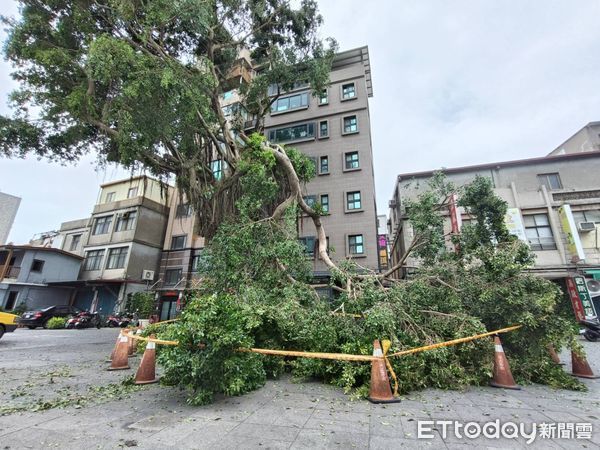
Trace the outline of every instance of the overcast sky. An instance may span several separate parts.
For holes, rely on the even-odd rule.
[[[569,1],[531,0],[442,1],[419,0],[321,0],[321,11],[325,19],[323,35],[336,37],[342,50],[369,45],[374,93],[370,103],[378,212],[385,213],[397,173],[546,155],[589,121],[600,120],[600,2],[591,0]],[[99,183],[128,175],[117,168],[95,171],[92,157],[76,165],[64,167],[37,160],[0,160],[0,191],[23,197],[9,240],[19,243],[27,242],[35,233],[59,228],[61,222],[88,216],[96,200]],[[8,63],[2,62],[0,68],[0,111],[6,114],[5,98],[14,85],[10,80]],[[17,15],[17,8],[12,0],[3,0],[3,13]]]

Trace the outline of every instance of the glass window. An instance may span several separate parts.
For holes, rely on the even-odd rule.
[[[342,99],[344,100],[351,99],[356,97],[355,84],[353,83],[349,83],[342,85]]]
[[[117,269],[125,267],[125,262],[127,255],[128,251],[128,247],[122,247],[118,248],[113,248],[109,250],[108,258],[107,263],[107,269]]]
[[[345,154],[345,168],[346,170],[357,169],[360,167],[359,160],[359,155],[357,151],[353,152],[349,152]]]
[[[351,235],[348,237],[349,251],[350,255],[360,255],[364,254],[364,250],[363,235],[361,234],[359,235]]]
[[[549,222],[547,214],[535,214],[531,215],[523,215],[526,235],[529,243],[532,250],[536,251],[545,250],[554,250],[557,248]]]
[[[269,130],[269,140],[273,142],[282,142],[314,138],[315,136],[315,124],[311,122],[273,130]]]
[[[563,189],[560,177],[558,173],[549,173],[547,174],[541,174],[537,175],[540,185],[545,185],[547,189],[552,190],[559,189]]]
[[[353,133],[358,132],[357,117],[355,116],[348,116],[350,117],[346,117],[343,119],[344,127],[343,125],[344,133]]]
[[[277,99],[271,106],[271,113],[282,112],[302,108],[308,107],[308,93],[302,93],[294,95]]]
[[[319,124],[319,138],[324,138],[329,137],[328,128],[328,121],[326,120],[324,121],[320,121]]]
[[[76,234],[78,235],[72,235],[71,240],[71,242],[69,250],[72,251],[76,250],[78,248],[81,238],[82,235],[80,234]]]
[[[315,253],[315,249],[316,239],[313,235],[308,237],[302,237],[299,239],[300,243],[304,248],[304,250],[307,256],[314,258]]]
[[[321,91],[319,98],[319,105],[324,105],[328,103],[328,90],[329,89],[325,88]]]
[[[31,266],[31,271],[34,272],[42,272],[44,264],[44,261],[42,260],[34,259]]]
[[[177,206],[176,215],[177,218],[188,217],[191,215],[191,205],[188,203],[182,203],[184,204],[180,204]]]
[[[165,285],[168,286],[173,286],[177,284],[181,280],[182,276],[182,269],[180,268],[178,269],[167,269],[165,272]]]
[[[130,212],[125,212],[120,215],[117,220],[115,228],[116,233],[117,232],[131,230],[134,228],[136,217],[136,211],[128,211]]]
[[[181,249],[185,248],[186,242],[186,235],[181,235],[177,236],[173,236],[171,242],[171,249],[175,250],[177,249]]]
[[[112,220],[112,216],[104,216],[96,218],[92,234],[94,235],[107,234],[110,230]]]
[[[91,270],[100,270],[102,261],[104,254],[105,250],[104,249],[100,250],[93,250],[86,252],[86,258],[84,264],[84,270],[88,271]]]
[[[204,254],[203,253],[202,249],[198,249],[200,250],[196,250],[196,253],[193,258],[192,263],[192,271],[195,272],[199,271],[202,265],[205,263],[206,259]]]
[[[137,187],[133,187],[129,189],[128,192],[127,198],[132,198],[137,196],[138,194],[138,189]]]
[[[585,211],[575,211],[572,213],[576,224],[580,222],[593,222],[600,225],[600,210],[587,210]]]
[[[224,171],[227,167],[227,163],[225,161],[221,160],[213,160],[210,164],[211,170],[215,179],[215,180],[220,181],[223,177]]]
[[[116,193],[114,192],[108,192],[106,195],[105,202],[108,203],[113,202],[115,198]]]
[[[361,195],[360,191],[353,191],[355,192],[351,192],[347,193],[347,210],[356,210],[361,209],[362,205],[361,204]]]
[[[328,213],[329,213],[329,198],[328,194],[324,194],[320,196],[320,201],[322,208],[323,212]]]
[[[309,207],[313,208],[317,201],[317,196],[315,195],[306,195],[308,196],[303,196],[303,198],[306,203]]]
[[[329,173],[329,169],[328,156],[321,156],[319,160],[319,173],[321,174],[325,174]]]

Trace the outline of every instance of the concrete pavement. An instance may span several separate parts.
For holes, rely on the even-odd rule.
[[[339,389],[316,382],[294,383],[288,378],[268,382],[265,387],[245,396],[219,399],[212,405],[197,407],[185,405],[185,394],[174,388],[150,385],[139,388],[124,387],[119,383],[135,371],[108,372],[105,360],[115,342],[117,330],[36,330],[20,329],[0,339],[0,411],[7,415],[0,416],[0,449],[45,448],[99,449],[132,447],[146,449],[185,448],[359,448],[382,449],[403,447],[452,449],[467,446],[493,448],[600,448],[600,380],[584,380],[590,390],[586,393],[556,390],[541,386],[526,386],[520,391],[485,388],[471,388],[465,392],[428,390],[405,396],[399,404],[373,405],[365,401],[352,401]],[[417,439],[418,421],[457,420],[482,424],[496,419],[503,423],[590,423],[594,427],[591,439],[537,439],[529,446],[524,438],[514,439],[459,438],[450,431],[443,440],[441,434],[443,425],[437,424],[432,439]],[[585,343],[589,361],[596,373],[600,375],[600,344]],[[132,369],[138,366],[140,357],[131,360]],[[565,370],[569,370],[570,361],[564,353]]]

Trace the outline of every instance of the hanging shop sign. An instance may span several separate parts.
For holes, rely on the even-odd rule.
[[[577,321],[586,320],[591,320],[597,317],[597,315],[587,287],[585,278],[581,276],[574,276],[566,279],[567,288],[574,312]]]

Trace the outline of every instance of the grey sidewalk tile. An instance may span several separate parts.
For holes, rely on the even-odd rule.
[[[368,449],[369,445],[369,433],[356,433],[351,428],[345,431],[317,430],[305,429],[300,431],[296,439],[292,444],[291,449],[330,449],[334,448],[353,449]]]
[[[262,408],[257,410],[244,421],[246,423],[250,423],[276,425],[284,426],[301,427],[305,424],[314,411],[313,409],[297,408],[290,406],[286,407],[280,406],[267,405]]]
[[[369,449],[372,450],[393,450],[398,448],[419,449],[429,449],[433,450],[440,449],[446,449],[446,445],[441,439],[425,440],[404,439],[400,438],[384,436],[371,435]]]
[[[285,426],[271,425],[253,424],[244,422],[232,430],[229,434],[231,436],[259,438],[281,441],[293,442],[299,432],[299,428]]]

